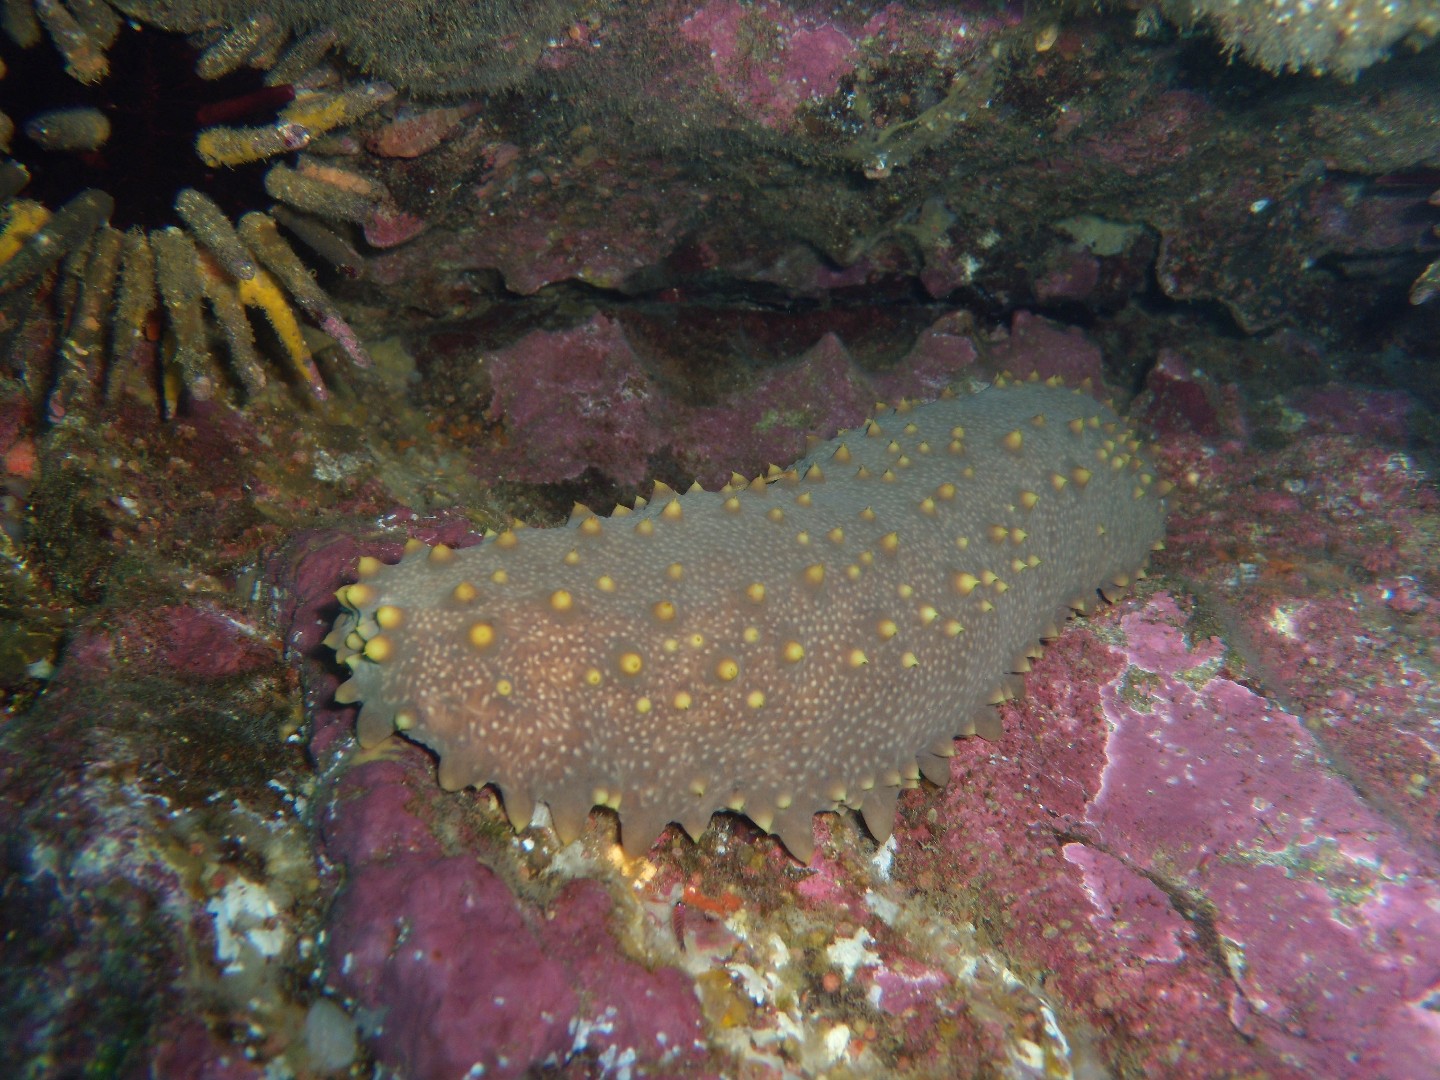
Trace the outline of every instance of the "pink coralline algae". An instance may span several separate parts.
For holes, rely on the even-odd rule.
[[[1085,889],[1096,909],[1090,920],[1100,931],[1126,943],[1138,957],[1147,962],[1179,960],[1183,954],[1183,942],[1190,938],[1188,923],[1174,910],[1168,896],[1150,880],[1116,857],[1094,847],[1076,842],[1064,845],[1064,858],[1082,870]]]
[[[1403,391],[1374,391],[1358,394],[1346,388],[1332,385],[1301,390],[1292,396],[1293,403],[1304,418],[1306,433],[1327,433],[1383,439],[1402,445],[1409,434],[1409,416],[1416,411],[1416,403]]]
[[[1163,434],[1188,433],[1209,437],[1219,436],[1223,425],[1221,392],[1204,373],[1194,370],[1176,350],[1166,348],[1161,350],[1155,365],[1146,377],[1147,401],[1145,411],[1146,422]]]
[[[1048,985],[1158,1076],[1203,1077],[1259,1069],[1273,1075],[1433,1076],[1440,1038],[1431,1004],[1440,990],[1440,894],[1433,861],[1327,768],[1320,744],[1295,717],[1223,674],[1225,649],[1216,639],[1196,640],[1193,622],[1167,593],[1158,593],[1138,609],[1109,612],[1095,626],[1107,645],[1082,632],[1065,636],[1027,678],[1027,696],[1007,721],[1007,738],[997,747],[962,744],[935,824],[912,829],[917,850],[901,844],[902,879],[920,884],[963,879],[981,900],[1001,904],[1012,956],[1051,970]]]
[[[169,604],[149,612],[109,610],[75,631],[38,709],[23,718],[8,717],[0,750],[0,830],[7,844],[0,894],[0,985],[6,1005],[4,1047],[8,1075],[81,1075],[105,1060],[117,1073],[203,1080],[253,1080],[266,1074],[240,1040],[210,1028],[205,1016],[237,1014],[252,997],[251,1030],[275,1037],[269,1056],[303,1069],[302,1054],[290,1039],[304,1013],[279,987],[300,935],[287,901],[313,890],[313,877],[304,839],[287,817],[290,752],[262,703],[283,696],[286,677],[273,641],[266,653],[252,627],[217,606]],[[38,1072],[21,1071],[19,1061],[43,1062]]]
[[[567,1027],[577,1004],[563,966],[546,956],[540,939],[528,928],[507,889],[486,869],[468,858],[443,859],[425,856],[396,860],[358,875],[342,894],[331,924],[341,977],[339,988],[386,1016],[374,1034],[379,1055],[415,1076],[461,1076],[473,1065],[481,1065],[487,1075],[521,1075],[531,1063],[562,1060],[571,1043]]]
[[[1086,140],[1083,153],[1094,155],[1130,176],[1142,176],[1159,169],[1172,168],[1190,154],[1195,141],[1202,138],[1214,118],[1214,107],[1201,95],[1181,90],[1174,90],[1157,95],[1141,113],[1098,136]]]
[[[1204,898],[1208,923],[1236,983],[1225,1004],[1237,1030],[1319,1075],[1340,1075],[1357,1068],[1364,1075],[1423,1076],[1440,1057],[1440,1025],[1427,1003],[1440,989],[1440,888],[1433,864],[1326,766],[1324,749],[1295,716],[1217,671],[1225,649],[1216,639],[1191,645],[1179,608],[1161,593],[1142,610],[1121,618],[1130,669],[1102,689],[1104,716],[1111,730],[1101,787],[1084,814],[1104,850],[1136,874],[1156,876],[1170,889]],[[1100,891],[1106,903],[1127,904],[1124,888]]]
[[[667,457],[705,485],[716,486],[728,480],[732,469],[792,461],[804,452],[806,434],[834,432],[861,422],[877,400],[933,395],[977,360],[976,346],[946,317],[918,335],[905,362],[892,372],[867,375],[835,334],[827,333],[801,355],[757,376],[753,385],[706,406],[679,401],[638,354],[622,322],[598,314],[582,325],[563,331],[534,331],[485,358],[492,393],[485,418],[503,425],[503,440],[477,452],[478,465],[502,478],[539,483],[573,480],[590,468],[616,482],[634,486],[651,477]],[[1083,336],[1053,333],[1073,355],[1084,354]],[[1064,361],[1045,373],[1068,372],[1078,365]],[[1016,346],[1006,353],[1020,359],[1028,346]]]
[[[1194,437],[1171,437],[1162,453],[1195,484],[1195,495],[1182,501],[1170,521],[1170,545],[1187,553],[1187,578],[1200,593],[1253,681],[1304,719],[1342,775],[1414,837],[1440,846],[1440,804],[1431,777],[1435,752],[1432,719],[1440,694],[1425,673],[1435,663],[1440,627],[1429,599],[1438,591],[1430,551],[1440,499],[1408,455],[1361,438],[1330,434],[1338,394],[1350,399],[1342,413],[1395,412],[1392,398],[1334,390],[1318,394],[1324,408],[1315,417],[1303,412],[1303,395],[1288,407],[1302,434],[1282,450],[1265,454],[1228,439],[1215,450]],[[1390,607],[1398,586],[1411,615]]]
[[[803,107],[820,104],[852,82],[868,83],[867,67],[882,66],[896,56],[913,64],[921,55],[938,66],[1020,21],[1017,13],[990,5],[957,5],[935,13],[894,3],[873,8],[862,21],[843,8],[813,7],[767,0],[745,5],[732,0],[706,0],[680,24],[680,36],[703,50],[721,94],[748,118],[778,130],[792,130]]]
[[[516,433],[514,450],[496,453],[495,469],[501,478],[535,481],[572,479],[594,464],[622,483],[638,484],[649,475],[649,459],[662,446],[656,425],[659,389],[641,366],[618,324],[598,315],[576,331],[536,331],[491,357],[487,365],[494,391],[486,416],[492,420],[504,419],[509,430]]]
[[[1100,386],[1102,375],[1102,357],[1100,349],[1086,338],[1085,334],[1077,327],[1063,328],[1047,319],[1020,310],[1013,317],[1008,335],[1000,339],[990,350],[990,358],[999,369],[1010,372],[1019,378],[1060,376],[1070,385],[1077,385],[1088,379],[1095,386]]]
[[[272,661],[275,644],[267,640],[259,629],[220,609],[198,605],[164,605],[145,612],[128,612],[77,632],[67,646],[71,655],[84,664],[91,677],[123,665],[133,672],[142,671],[198,679],[222,678],[254,670]]]
[[[887,1013],[898,1016],[916,1010],[935,999],[937,995],[949,989],[949,979],[939,971],[902,958],[888,967],[880,970],[874,976],[875,998],[877,1005]]]
[[[751,7],[731,0],[711,0],[686,19],[679,28],[683,38],[706,48],[717,77],[739,105],[765,123],[784,127],[801,103],[826,96],[837,90],[841,78],[852,71],[855,42],[835,24],[802,15],[789,6],[766,2]],[[763,32],[767,39],[763,46],[753,40]]]
[[[729,442],[737,447],[737,461],[760,463],[790,461],[804,450],[803,428],[823,431],[856,425],[872,405],[863,376],[855,369],[852,358],[838,338],[828,334],[793,364],[772,371],[750,392],[736,395],[715,407],[687,409],[675,442],[681,447],[680,457],[711,485],[729,479],[729,471],[716,457],[718,448]]]
[[[490,848],[481,837],[469,837],[469,851],[448,855],[438,837],[437,808],[424,806],[434,787],[426,759],[418,755],[396,762],[375,761],[344,771],[324,826],[327,855],[346,867],[346,881],[330,917],[330,954],[334,988],[358,1002],[376,1021],[364,1032],[377,1057],[406,1077],[459,1077],[474,1069],[492,1077],[520,1077],[539,1067],[590,1061],[603,1071],[626,1069],[645,1075],[693,1075],[700,1033],[699,1007],[684,975],[670,967],[649,969],[620,955],[611,931],[612,901],[604,886],[592,880],[570,882],[542,906],[518,898],[507,883],[475,856]]]

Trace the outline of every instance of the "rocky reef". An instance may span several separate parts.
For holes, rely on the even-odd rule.
[[[1440,65],[1427,4],[1329,6],[1295,18],[1285,5],[804,4],[777,0],[513,5],[402,1],[363,21],[348,4],[20,0],[0,5],[0,612],[0,1055],[7,1076],[327,1077],[1440,1076],[1440,984],[1440,601],[1436,391]],[[892,835],[878,840],[853,809],[815,814],[807,860],[735,812],[622,846],[621,815],[597,805],[566,844],[542,808],[516,816],[494,788],[442,790],[433,754],[399,735],[362,749],[329,633],[364,557],[395,563],[413,542],[459,550],[518,523],[541,529],[672,489],[772,480],[821,441],[888,409],[1003,380],[1063,383],[1112,402],[1167,493],[1166,539],[1142,578],[1108,586],[1013,664],[986,737],[959,738],[901,784]]]

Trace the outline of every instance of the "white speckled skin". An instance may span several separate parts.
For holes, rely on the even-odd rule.
[[[642,851],[671,820],[698,834],[716,809],[739,809],[808,861],[812,814],[855,806],[878,837],[889,834],[897,792],[924,772],[943,783],[952,736],[999,732],[993,702],[1027,651],[1075,604],[1134,576],[1163,532],[1164,504],[1153,468],[1122,421],[1085,394],[1031,382],[885,413],[868,426],[820,445],[794,469],[763,482],[677,496],[665,489],[640,510],[605,518],[579,514],[565,528],[515,531],[465,551],[417,548],[392,567],[362,559],[360,583],[339,592],[346,607],[330,640],[353,673],[336,698],[362,702],[360,741],[372,745],[398,728],[437,753],[446,788],[495,783],[518,826],[543,799],[563,840],[577,834],[592,804],[616,807],[626,848]]]

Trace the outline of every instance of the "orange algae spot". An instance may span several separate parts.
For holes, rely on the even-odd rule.
[[[34,478],[37,469],[38,459],[35,443],[27,439],[22,439],[4,453],[4,470],[7,475],[29,480]]]
[[[727,891],[713,896],[702,892],[696,883],[688,883],[682,893],[681,903],[712,915],[723,918],[733,914],[743,906],[742,898],[732,892]]]
[[[3,229],[0,233],[0,265],[7,263],[23,248],[28,241],[40,231],[49,220],[51,214],[42,204],[29,200],[16,200],[7,208]]]
[[[349,193],[365,196],[375,196],[377,192],[374,184],[366,178],[350,171],[309,161],[302,161],[297,168],[297,171],[318,181],[327,183]]]

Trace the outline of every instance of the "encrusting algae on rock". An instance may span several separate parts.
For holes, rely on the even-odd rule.
[[[1057,384],[1008,384],[915,407],[906,403],[817,447],[790,470],[681,495],[659,484],[652,500],[603,518],[579,507],[565,528],[509,531],[464,552],[413,542],[395,566],[362,557],[358,582],[338,590],[344,610],[327,642],[352,674],[335,695],[340,703],[361,702],[359,741],[373,747],[397,729],[438,754],[440,783],[447,789],[495,784],[515,827],[524,827],[542,800],[563,843],[578,835],[592,805],[618,811],[624,848],[638,854],[673,820],[697,836],[716,810],[740,811],[809,862],[814,812],[856,808],[876,838],[889,836],[898,792],[925,777],[944,783],[954,735],[999,736],[998,704],[1068,613],[1130,584],[1162,537],[1165,491],[1133,430],[1093,398]]]

